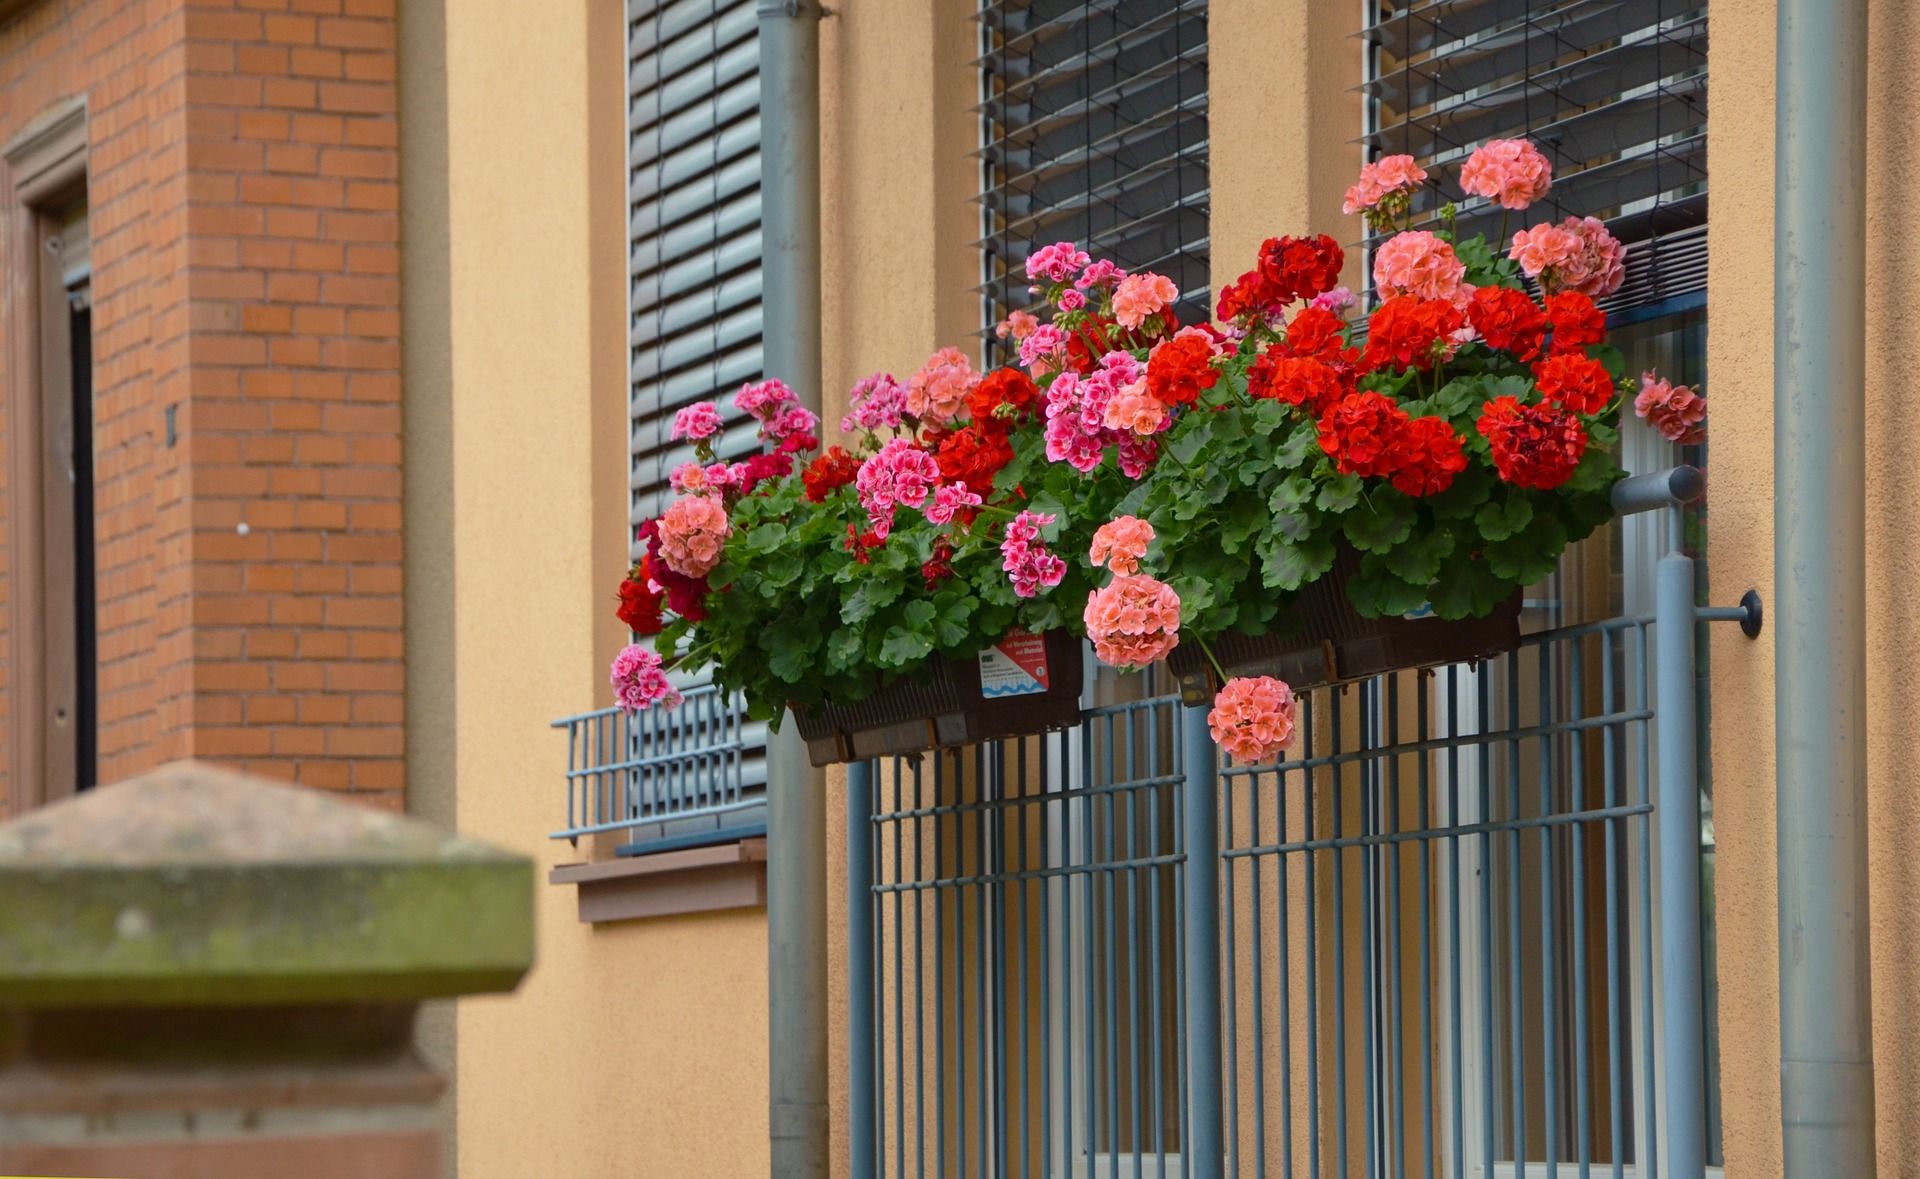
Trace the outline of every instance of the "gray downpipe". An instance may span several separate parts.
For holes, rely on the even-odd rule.
[[[1785,1173],[1789,1179],[1870,1179],[1876,1173],[1870,1000],[1866,765],[1864,448],[1867,0],[1780,0],[1777,26],[1775,434],[1775,660],[1782,1112]]]
[[[768,814],[769,1118],[771,1175],[778,1179],[824,1179],[829,1174],[825,775],[811,766],[790,715],[768,748]],[[760,0],[758,7],[762,191],[763,368],[767,374],[787,381],[812,411],[821,412],[821,294],[818,3],[813,0]]]

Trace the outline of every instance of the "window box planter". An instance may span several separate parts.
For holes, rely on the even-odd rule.
[[[923,672],[902,678],[855,703],[795,710],[794,718],[813,765],[821,766],[1042,733],[1079,723],[1083,672],[1080,639],[1062,629],[1042,636],[1011,636],[977,660],[960,660],[937,656],[928,659]],[[1036,689],[1020,667],[1044,674],[1043,685]],[[1012,645],[1017,661],[998,653]]]
[[[1428,615],[1365,618],[1354,609],[1345,585],[1358,568],[1358,554],[1345,549],[1328,575],[1302,588],[1289,607],[1292,624],[1261,635],[1222,634],[1207,641],[1214,657],[1229,677],[1269,675],[1286,682],[1296,691],[1359,680],[1389,672],[1476,661],[1517,648],[1522,594],[1517,589],[1484,617],[1445,621]],[[1197,645],[1182,645],[1169,654],[1167,662],[1179,681],[1183,700],[1190,705],[1207,705],[1222,685],[1204,653]]]

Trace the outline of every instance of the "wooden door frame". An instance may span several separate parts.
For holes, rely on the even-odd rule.
[[[48,279],[59,280],[39,245],[52,211],[85,192],[87,181],[87,126],[85,98],[74,98],[47,112],[0,150],[0,193],[4,194],[5,251],[9,261],[4,302],[8,361],[5,366],[8,441],[10,634],[8,737],[11,810],[16,814],[71,793],[74,778],[70,753],[64,777],[49,771],[58,768],[49,732],[55,723],[50,701],[54,668],[49,637],[61,606],[48,591],[47,521],[60,497],[48,495],[49,481],[60,473],[48,460],[52,374],[66,375],[68,360],[49,346],[66,336]]]

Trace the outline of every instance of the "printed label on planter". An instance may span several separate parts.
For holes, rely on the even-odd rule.
[[[983,698],[999,698],[1043,693],[1051,686],[1045,644],[1042,637],[1024,632],[1010,632],[995,644],[979,654],[979,664]]]
[[[1406,612],[1401,617],[1406,620],[1422,620],[1436,617],[1431,602],[1424,602],[1414,609]]]

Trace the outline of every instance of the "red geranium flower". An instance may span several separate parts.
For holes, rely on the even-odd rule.
[[[1345,322],[1331,311],[1316,307],[1308,307],[1299,312],[1289,324],[1286,333],[1286,351],[1295,357],[1311,357],[1331,362],[1342,358],[1346,350],[1344,338]]]
[[[1007,430],[1020,420],[1033,414],[1039,405],[1040,395],[1038,388],[1025,371],[1006,366],[987,374],[966,397],[972,421],[983,428]]]
[[[665,593],[650,589],[645,571],[646,560],[643,556],[642,561],[634,566],[619,587],[620,603],[616,615],[630,630],[641,635],[656,635],[664,628],[662,610]]]
[[[750,493],[760,482],[775,478],[783,478],[791,474],[793,469],[792,455],[788,453],[757,453],[749,456],[741,465],[741,476],[739,486],[742,494]]]
[[[1345,257],[1337,240],[1322,233],[1312,238],[1285,237],[1267,240],[1262,246],[1259,257],[1259,271],[1274,297],[1272,301],[1280,303],[1310,299],[1331,289],[1337,282]]]
[[[1428,416],[1412,419],[1401,432],[1391,451],[1389,462],[1393,469],[1391,481],[1395,488],[1410,496],[1419,497],[1436,494],[1447,489],[1457,474],[1467,467],[1462,438],[1444,418]]]
[[[1448,337],[1464,325],[1464,318],[1460,310],[1447,301],[1424,300],[1414,296],[1397,296],[1386,301],[1372,313],[1363,366],[1368,371],[1389,367],[1426,369],[1432,366],[1449,344]]]
[[[1148,393],[1169,408],[1194,403],[1202,391],[1211,388],[1218,381],[1219,373],[1212,365],[1213,350],[1205,334],[1183,334],[1157,345],[1150,355],[1147,368]]]
[[[1511,396],[1503,396],[1488,402],[1476,426],[1489,441],[1496,470],[1503,479],[1518,486],[1541,490],[1554,490],[1570,479],[1587,446],[1587,433],[1577,417],[1550,405],[1524,405]]]
[[[668,608],[677,616],[692,623],[706,619],[704,600],[710,589],[706,576],[692,578],[678,572],[662,559],[659,552],[658,521],[650,520],[642,524],[637,535],[647,544],[647,553],[640,565],[642,576],[662,586],[666,592]]]
[[[1409,415],[1379,392],[1365,391],[1345,396],[1322,416],[1318,423],[1319,443],[1324,452],[1333,457],[1337,469],[1345,473],[1367,476],[1390,474],[1392,453],[1409,421]]]
[[[1286,346],[1276,344],[1268,348],[1252,365],[1248,374],[1248,392],[1253,397],[1274,399],[1301,406],[1317,419],[1353,389],[1342,371],[1318,358],[1288,355]]]
[[[987,496],[992,490],[994,478],[1014,457],[1012,446],[1005,431],[992,429],[976,423],[953,433],[943,440],[935,456],[942,475],[947,481],[963,483],[978,495]]]
[[[831,447],[813,460],[801,473],[807,499],[816,503],[824,501],[835,489],[854,483],[862,461],[838,445]]]
[[[1558,402],[1572,412],[1586,414],[1597,413],[1604,409],[1614,395],[1615,387],[1602,362],[1578,352],[1556,352],[1533,366],[1534,376],[1544,398]]]
[[[1222,289],[1216,305],[1216,318],[1224,322],[1236,322],[1264,314],[1273,300],[1269,297],[1258,269],[1246,273]]]
[[[1603,342],[1605,337],[1605,314],[1588,295],[1578,291],[1566,290],[1547,296],[1545,313],[1553,328],[1551,348],[1554,352],[1572,351]]]
[[[871,562],[869,551],[886,543],[874,530],[860,531],[854,523],[848,523],[845,550],[851,554],[855,562],[863,565]]]
[[[923,563],[921,572],[926,588],[930,590],[935,588],[943,581],[953,576],[953,570],[950,563],[953,550],[949,541],[944,536],[937,539],[934,543],[929,560]]]
[[[1548,322],[1546,314],[1525,293],[1508,287],[1488,286],[1476,288],[1466,309],[1469,321],[1482,340],[1490,347],[1510,353],[1523,361],[1530,361],[1538,354]]]

